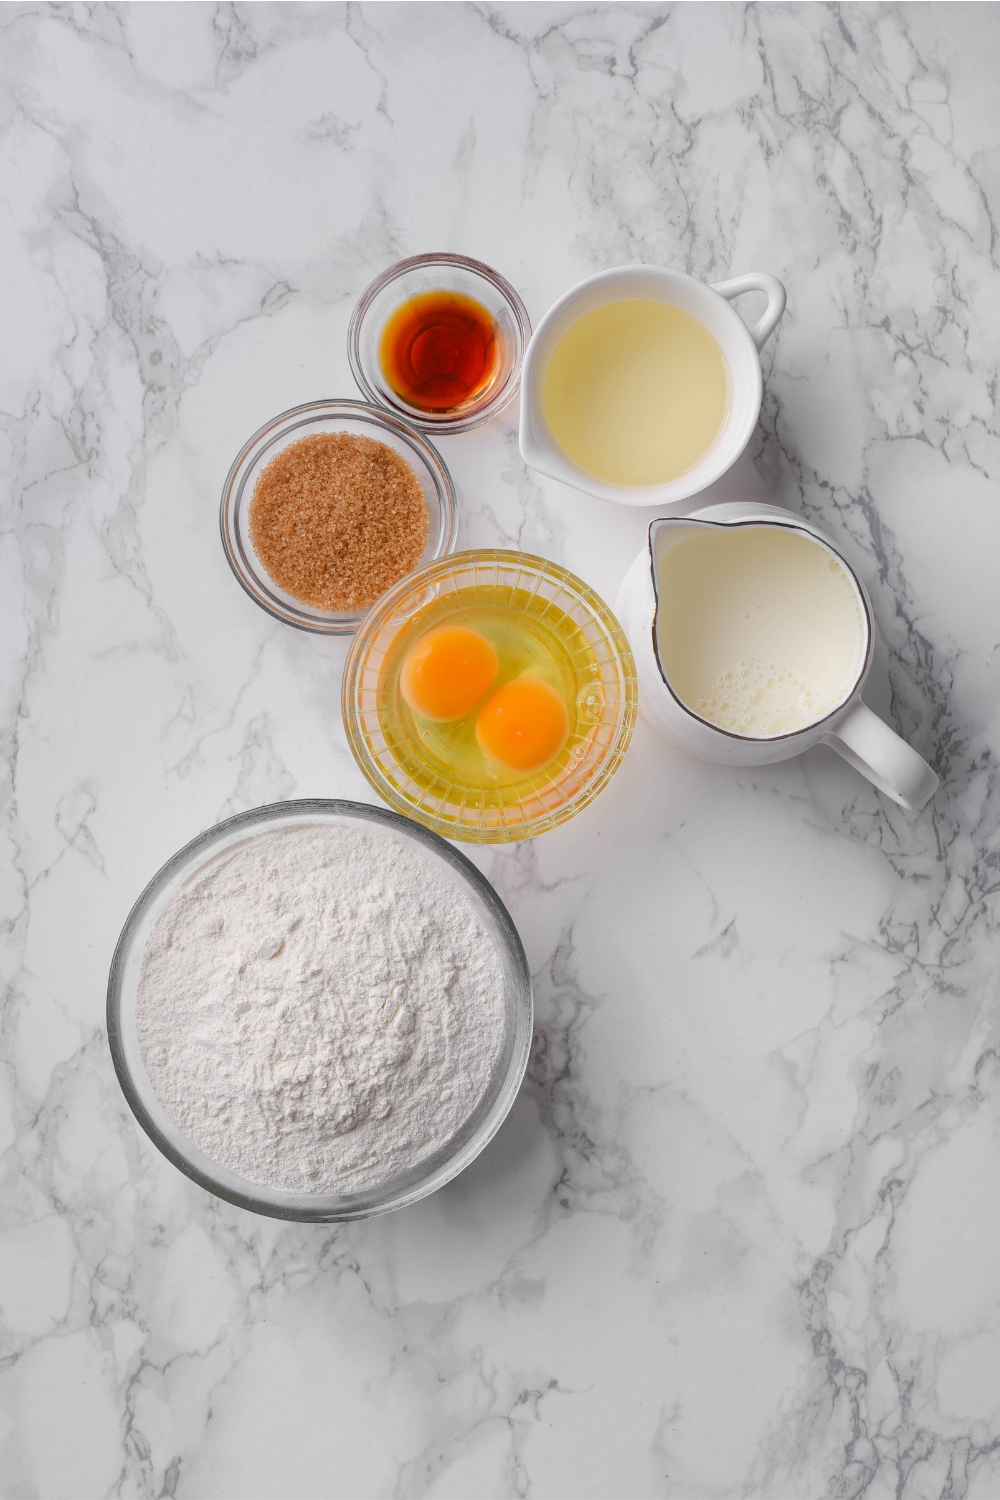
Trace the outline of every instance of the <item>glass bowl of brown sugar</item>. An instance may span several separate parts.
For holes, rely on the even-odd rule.
[[[415,426],[395,414],[355,400],[318,400],[285,411],[259,429],[244,445],[231,466],[222,494],[219,523],[226,557],[239,583],[255,602],[275,618],[300,629],[327,634],[352,634],[378,599],[412,571],[455,550],[458,508],[452,478],[439,452]]]

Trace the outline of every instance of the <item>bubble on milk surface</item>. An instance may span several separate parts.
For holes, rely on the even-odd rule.
[[[764,662],[756,657],[739,661],[734,669],[721,674],[709,690],[698,697],[693,706],[697,714],[711,723],[732,733],[754,738],[765,738],[793,732],[806,727],[829,713],[840,699],[818,692],[780,662]]]

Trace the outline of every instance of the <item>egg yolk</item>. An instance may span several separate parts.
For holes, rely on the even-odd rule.
[[[556,757],[565,744],[569,733],[569,716],[565,702],[558,692],[545,682],[531,678],[517,678],[506,683],[483,705],[476,722],[476,736],[482,751],[507,769],[528,772],[541,769]]]
[[[431,630],[414,644],[404,660],[400,680],[401,695],[414,713],[433,722],[447,723],[460,719],[470,711],[496,678],[499,670],[499,660],[493,645],[477,631],[457,626],[443,626]]]

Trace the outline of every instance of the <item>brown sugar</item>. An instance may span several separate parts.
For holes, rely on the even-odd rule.
[[[374,439],[348,433],[320,433],[294,441],[270,460],[258,477],[249,506],[249,534],[259,560],[274,583],[301,602],[322,610],[339,611],[366,609],[422,561],[430,522],[422,484],[411,466],[390,446]]]

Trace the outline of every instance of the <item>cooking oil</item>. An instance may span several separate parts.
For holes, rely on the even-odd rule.
[[[726,360],[716,339],[695,317],[678,307],[655,299],[639,298],[611,302],[587,312],[568,328],[554,349],[547,368],[543,396],[545,414],[556,442],[578,467],[601,480],[628,486],[651,486],[674,480],[701,460],[721,430],[729,404],[729,378]]]

